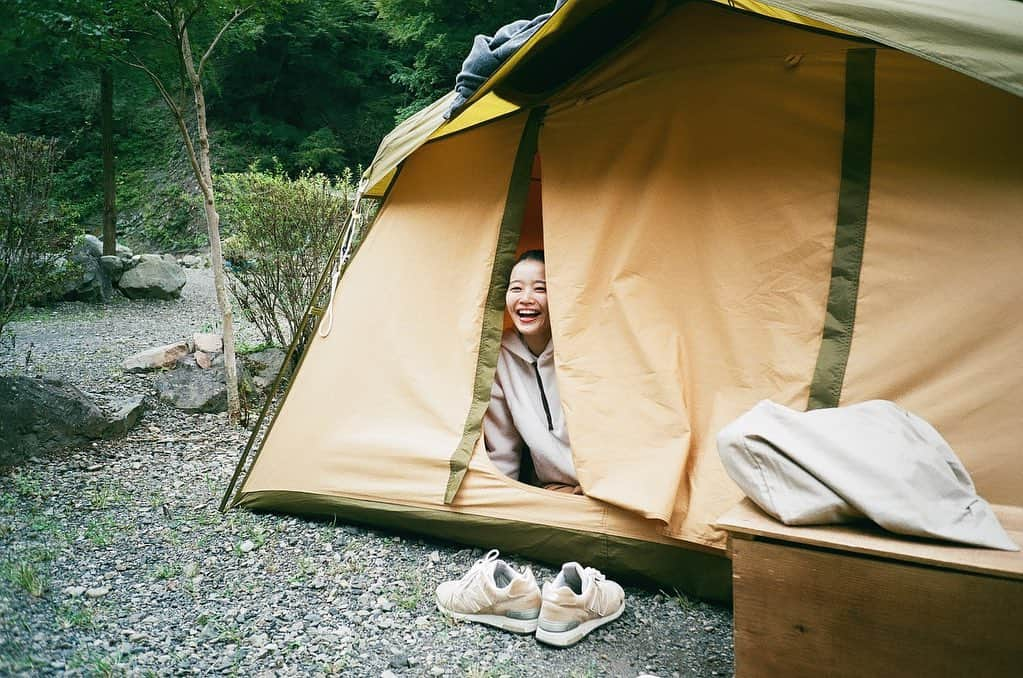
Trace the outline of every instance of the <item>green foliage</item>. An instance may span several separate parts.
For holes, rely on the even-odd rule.
[[[17,308],[46,296],[60,280],[58,259],[69,252],[76,227],[53,197],[54,177],[61,155],[56,140],[36,138],[20,135],[13,136],[0,132],[0,332]]]
[[[253,148],[241,170],[254,160],[268,166],[276,157],[291,175],[306,169],[337,175],[346,167],[369,164],[381,137],[390,129],[395,108],[403,103],[403,90],[389,79],[395,67],[393,52],[370,0],[308,0],[292,5],[278,22],[269,23],[252,50],[226,55],[220,72],[246,76],[217,78],[218,120],[230,127],[233,142]]]
[[[161,563],[153,569],[153,575],[156,580],[166,580],[176,578],[180,573],[180,569],[175,563]]]
[[[105,484],[91,490],[88,494],[89,504],[92,509],[101,510],[116,506],[121,506],[126,504],[130,498],[124,488],[115,482],[111,484]]]
[[[29,595],[37,598],[43,596],[47,591],[49,584],[45,576],[39,571],[34,563],[28,560],[11,560],[0,563],[0,576],[22,590]]]
[[[288,345],[296,332],[320,274],[348,216],[355,191],[351,172],[347,171],[337,178],[306,172],[293,181],[278,168],[268,173],[254,169],[248,173],[225,175],[220,178],[223,214],[233,234],[225,242],[225,257],[230,263],[229,279],[231,290],[245,313],[255,324],[266,342],[282,346]]]
[[[249,343],[244,340],[238,340],[236,343],[236,351],[237,355],[245,355],[259,352],[275,346],[274,344],[265,341],[261,341],[256,343]]]
[[[0,82],[0,131],[58,138],[65,157],[54,173],[52,198],[83,217],[78,230],[98,232],[102,205],[99,73],[104,67],[113,73],[119,235],[131,246],[171,250],[194,249],[207,244],[200,199],[178,127],[147,73],[124,63],[139,58],[166,85],[168,97],[185,113],[194,134],[193,100],[163,23],[152,10],[198,10],[188,28],[196,62],[238,5],[256,5],[225,32],[203,71],[214,173],[244,172],[254,162],[271,167],[274,157],[291,178],[306,170],[339,176],[346,168],[369,164],[379,142],[395,122],[448,91],[476,33],[492,35],[502,24],[550,10],[554,0],[473,0],[459,3],[431,0],[270,0],[254,3],[211,0],[7,0],[0,4],[0,60],[6,68]]]
[[[60,628],[66,630],[74,628],[84,629],[91,628],[95,625],[95,617],[93,609],[77,602],[72,601],[63,604],[59,607],[56,613],[56,619]]]
[[[84,536],[89,542],[98,547],[103,547],[110,546],[114,541],[117,535],[118,530],[118,526],[114,520],[108,517],[104,517],[91,520],[85,525]]]

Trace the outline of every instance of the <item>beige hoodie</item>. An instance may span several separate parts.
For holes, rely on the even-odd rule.
[[[537,477],[543,483],[560,483],[578,486],[569,439],[556,380],[552,343],[548,342],[540,356],[533,356],[515,329],[509,329],[503,336],[489,407],[483,422],[485,445],[491,459],[499,470],[514,479],[518,479],[523,451],[529,449]]]

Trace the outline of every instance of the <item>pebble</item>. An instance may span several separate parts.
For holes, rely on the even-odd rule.
[[[82,586],[68,586],[62,591],[65,593],[73,597],[78,597],[86,593],[86,587]]]
[[[244,554],[248,554],[255,549],[255,543],[251,540],[246,539],[241,542],[238,547],[240,551]]]
[[[85,597],[92,599],[97,599],[107,595],[110,593],[109,587],[103,586],[98,587],[88,588],[85,592]]]

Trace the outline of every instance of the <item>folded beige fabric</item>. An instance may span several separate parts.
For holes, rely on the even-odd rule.
[[[888,401],[876,400],[843,407],[799,412],[766,400],[721,430],[717,437],[718,452],[729,475],[759,507],[788,525],[839,523],[866,517],[893,532],[1018,552],[1019,548],[1001,527],[989,504],[978,496],[969,474],[945,440],[929,423]]]

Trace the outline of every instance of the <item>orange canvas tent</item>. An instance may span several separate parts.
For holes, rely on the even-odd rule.
[[[709,597],[727,597],[730,583],[723,535],[711,525],[743,495],[723,471],[713,443],[718,430],[764,397],[795,408],[834,406],[876,398],[892,399],[936,425],[962,458],[983,496],[993,503],[1018,505],[1023,497],[1023,458],[1016,452],[1023,390],[1023,189],[1023,68],[1023,5],[1005,0],[979,2],[968,12],[957,3],[833,2],[636,2],[571,0],[448,121],[445,97],[389,134],[363,179],[363,195],[382,197],[379,215],[357,249],[346,246],[339,258],[345,269],[329,300],[330,330],[314,337],[264,439],[240,465],[224,505],[317,514],[411,530],[556,561],[577,560]],[[546,259],[558,381],[584,497],[558,495],[501,476],[482,449],[481,432],[502,329],[504,285],[517,251],[543,244]]]

